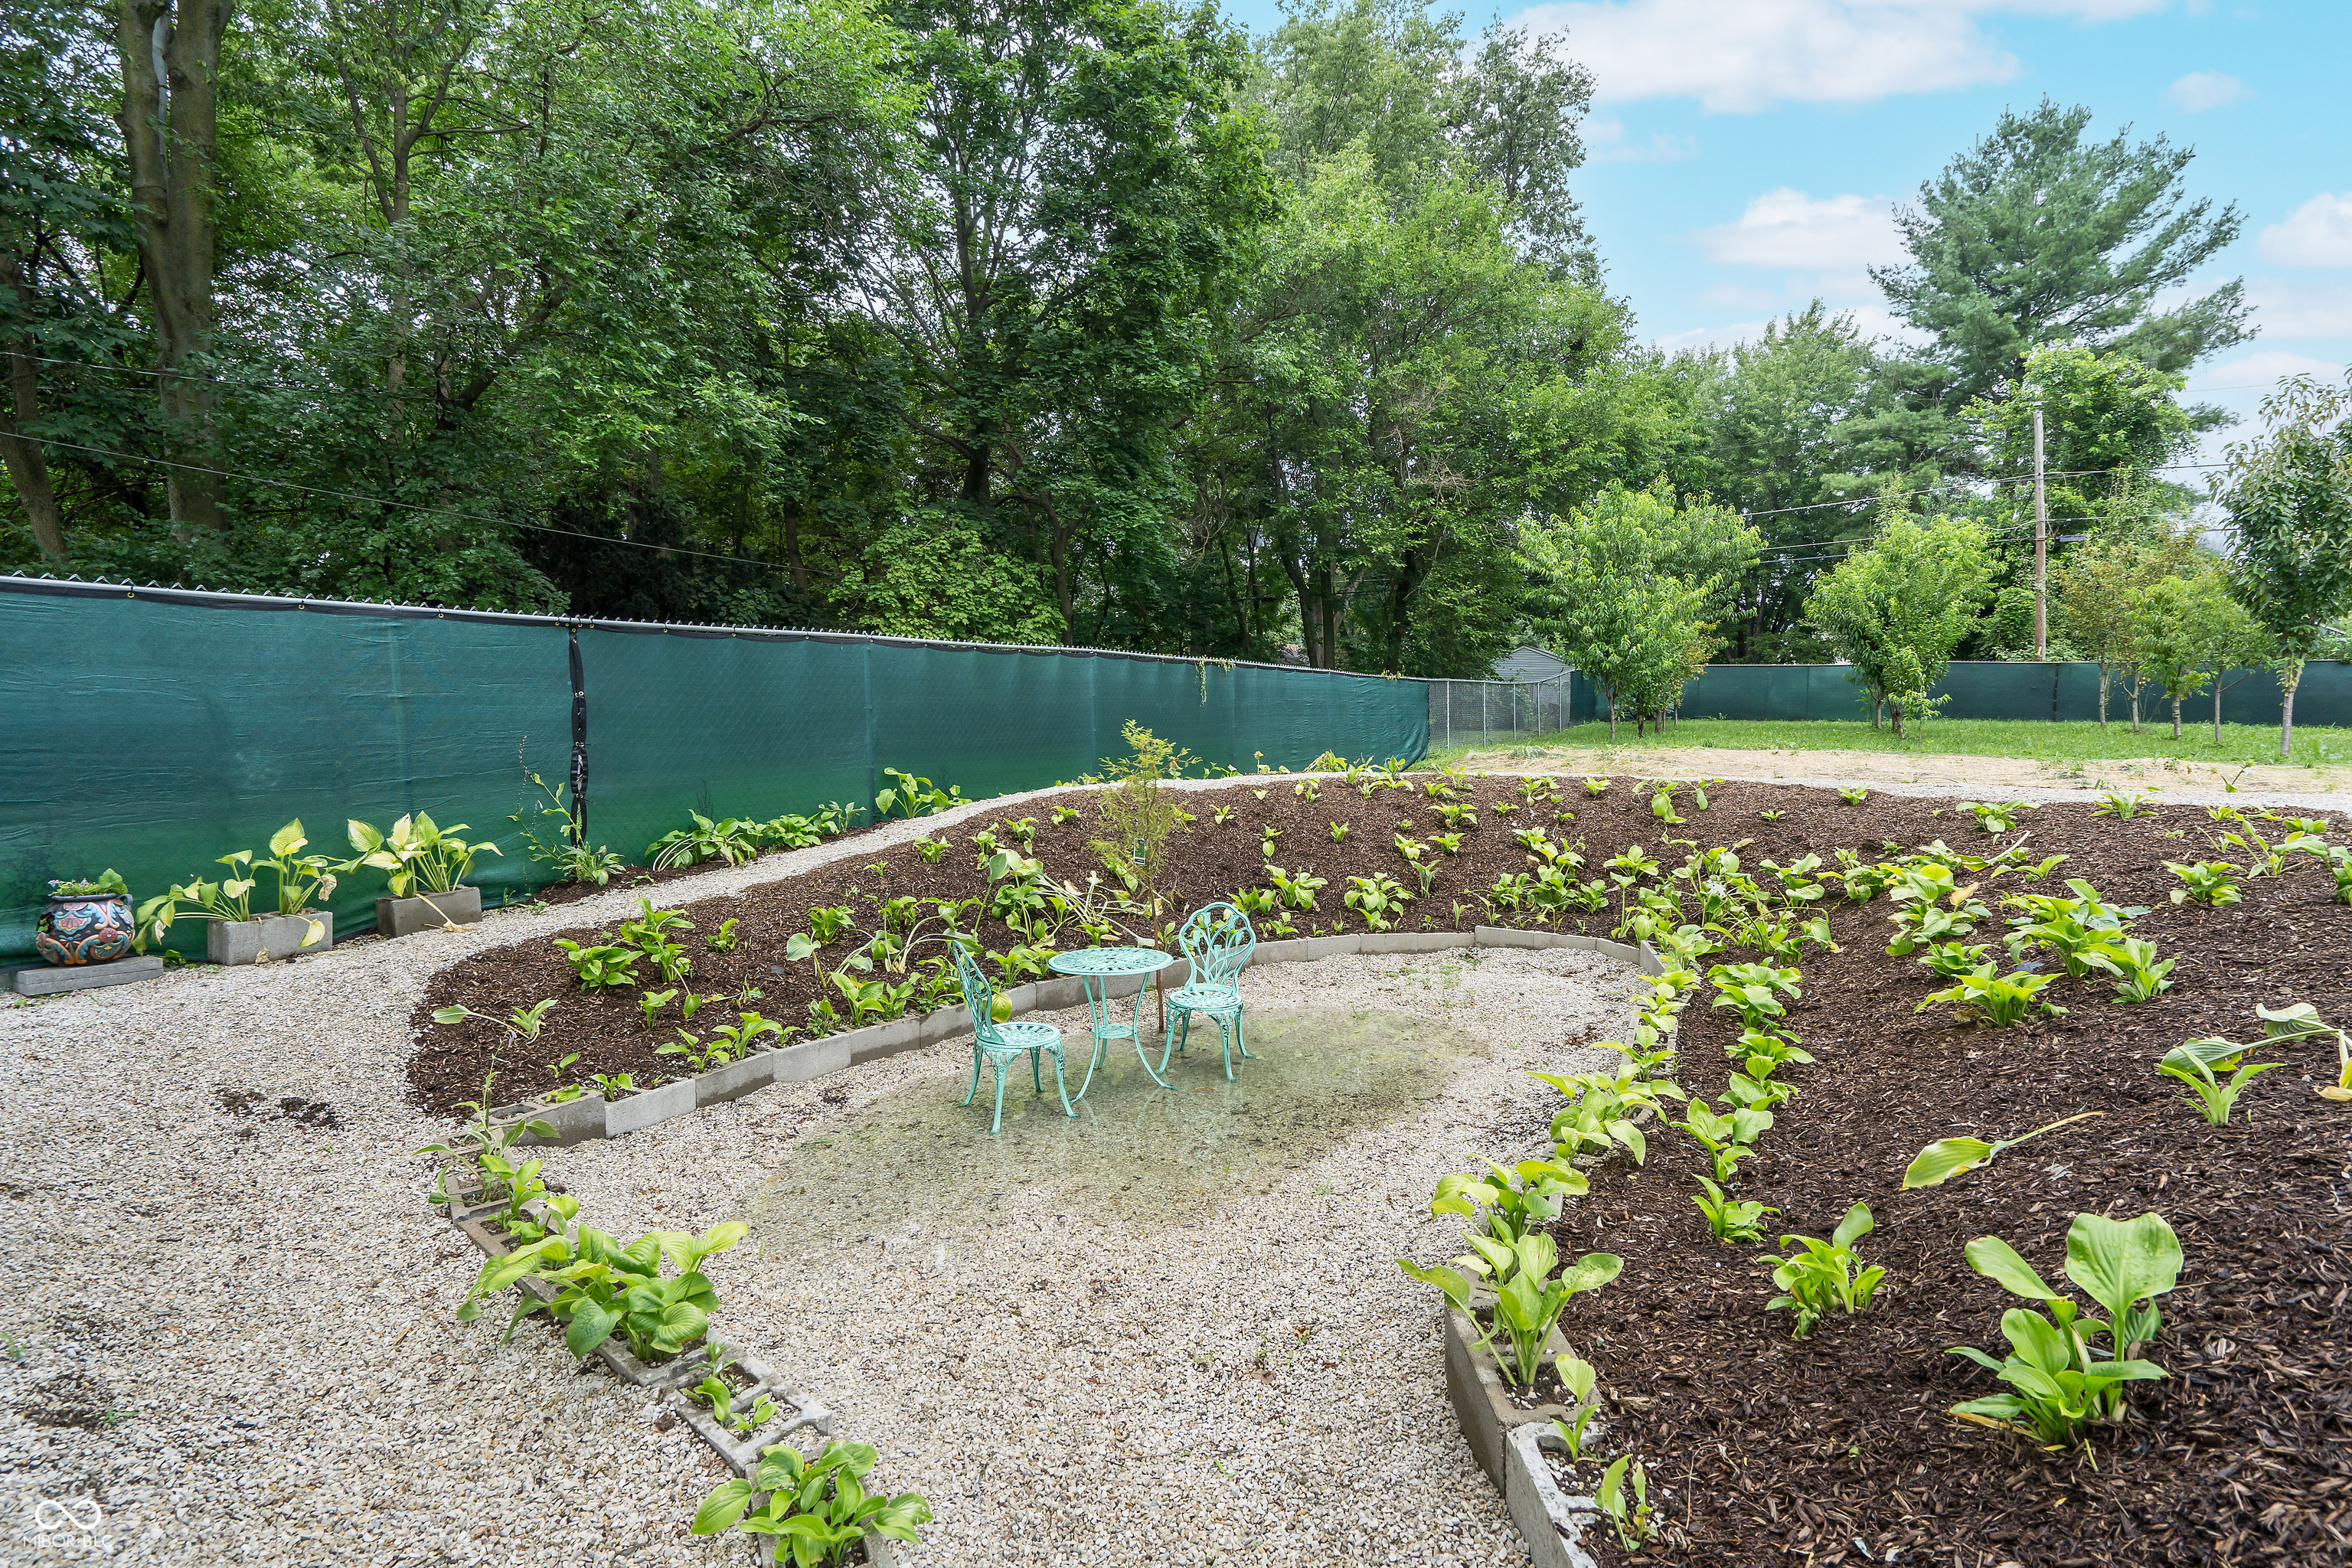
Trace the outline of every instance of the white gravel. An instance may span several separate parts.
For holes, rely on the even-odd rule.
[[[555,1338],[533,1323],[501,1348],[496,1324],[452,1321],[477,1256],[424,1202],[415,1148],[445,1130],[404,1101],[408,1016],[432,972],[477,950],[613,918],[634,901],[619,892],[546,913],[494,912],[476,931],[364,943],[256,971],[184,970],[154,983],[0,1008],[0,1552],[7,1562],[598,1563],[740,1561],[685,1526],[723,1468],[682,1425],[656,1431],[638,1395],[598,1373],[575,1375]],[[1535,1147],[1549,1093],[1525,1074],[1582,1065],[1573,1043],[1624,1026],[1631,970],[1580,952],[1491,952],[1262,967],[1244,982],[1253,1010],[1364,1006],[1443,1024],[1486,1048],[1417,1112],[1352,1133],[1256,1195],[1141,1227],[1061,1210],[1043,1185],[972,1215],[944,1254],[926,1237],[878,1237],[814,1271],[748,1247],[712,1261],[725,1334],[768,1352],[839,1412],[839,1430],[882,1447],[882,1479],[932,1500],[921,1563],[1521,1563],[1527,1555],[1445,1408],[1429,1295],[1392,1266],[1454,1249],[1423,1207],[1437,1175],[1472,1163],[1515,1105]],[[961,1099],[970,1054],[952,1044],[720,1106],[625,1139],[549,1152],[549,1170],[605,1229],[698,1228],[735,1215],[800,1141],[856,1118],[877,1097],[919,1082]],[[682,903],[877,847],[874,837],[667,885],[663,900]],[[331,1131],[278,1109],[282,1099],[331,1104],[341,1123]],[[215,1102],[221,1087],[264,1096],[246,1117]],[[1084,1014],[1058,1016],[1082,1058]],[[899,840],[939,822],[885,828]]]

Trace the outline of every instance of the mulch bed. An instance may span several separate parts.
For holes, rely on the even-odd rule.
[[[2068,1014],[2005,1031],[1957,1026],[1948,1009],[1913,1010],[1940,982],[1911,960],[1885,956],[1887,900],[1828,907],[1843,951],[1804,959],[1804,995],[1789,1022],[1819,1061],[1780,1075],[1801,1089],[1739,1173],[1738,1194],[1781,1209],[1766,1228],[1825,1236],[1857,1198],[1878,1222],[1857,1250],[1890,1271],[1874,1310],[1792,1340],[1756,1246],[1717,1243],[1689,1198],[1704,1154],[1677,1132],[1655,1131],[1646,1166],[1605,1165],[1559,1228],[1563,1254],[1612,1250],[1626,1259],[1616,1283],[1571,1303],[1562,1325],[1612,1396],[1601,1454],[1641,1453],[1670,1529],[1665,1543],[1624,1562],[1699,1563],[1940,1563],[1958,1568],[2352,1562],[2352,1259],[2346,1257],[2352,1113],[2311,1093],[2336,1071],[2332,1040],[2298,1041],[2259,1055],[2289,1065],[2253,1081],[2230,1127],[2210,1129],[2154,1068],[2163,1050],[2196,1035],[2257,1036],[2254,1005],[2311,1001],[2332,1023],[2352,1022],[2352,910],[2331,903],[2332,880],[2308,858],[2221,909],[2171,906],[2165,859],[2214,858],[2203,809],[2169,806],[2125,823],[2053,804],[2021,819],[2032,852],[2072,857],[2039,891],[2085,877],[2111,901],[2151,905],[2134,931],[2179,960],[2173,991],[2147,1004],[2116,1005],[2096,978],[2053,987]],[[2056,1454],[1949,1416],[1951,1404],[1997,1391],[1990,1374],[1945,1352],[1958,1342],[2004,1353],[1998,1318],[2015,1300],[1965,1266],[1968,1239],[2000,1234],[2054,1281],[2074,1212],[2130,1216],[2153,1207],[2179,1233],[2188,1260],[2151,1356],[2174,1375],[2134,1389],[2134,1418],[2085,1453]],[[580,1053],[564,1076],[630,1070],[642,1084],[677,1070],[652,1050],[675,1030],[674,1005],[648,1030],[633,996],[581,995],[559,953],[539,942],[478,954],[439,974],[417,1014],[411,1084],[424,1106],[449,1113],[496,1064],[501,1099],[556,1084],[540,1064]],[[1364,929],[1339,903],[1345,878],[1381,868],[1415,886],[1390,840],[1401,818],[1421,837],[1442,828],[1426,799],[1324,783],[1317,801],[1247,778],[1185,802],[1199,816],[1181,843],[1175,894],[1187,909],[1262,881],[1259,828],[1281,828],[1275,863],[1329,879],[1311,923]],[[902,849],[688,905],[698,992],[759,987],[765,1016],[802,1023],[820,976],[781,954],[814,904],[850,904],[865,925],[878,892],[971,898],[985,889],[968,841],[988,816],[959,826],[938,865]],[[1856,807],[1824,791],[1727,784],[1668,835],[1710,846],[1746,839],[1745,862],[1943,839],[1979,853],[2013,841],[1934,801],[1874,795]],[[1682,858],[1629,780],[1591,800],[1570,780],[1557,805],[1498,816],[1515,781],[1476,782],[1479,822],[1402,924],[1409,931],[1498,923],[1475,893],[1526,865],[1510,828],[1538,819],[1596,862],[1635,842],[1671,866]],[[1936,1189],[1901,1194],[1902,1170],[1925,1143],[1963,1132],[1995,1140],[2089,1109],[2103,1111]],[[1024,803],[1048,873],[1082,881],[1092,866],[1090,796]],[[1684,1016],[1681,1084],[1719,1097],[1737,1023],[1702,991]],[[429,1012],[452,1000],[494,1014],[550,995],[560,1000],[529,1060],[499,1058],[501,1032],[487,1024],[434,1026]],[[1548,1110],[1496,1131],[1496,1154],[1540,1145]],[[734,916],[745,941],[734,953],[705,953],[696,939]],[[1087,816],[1055,826],[1049,808],[1066,799]],[[1613,917],[1592,915],[1565,927],[1605,932]],[[989,921],[982,942],[1003,950],[1012,933]]]

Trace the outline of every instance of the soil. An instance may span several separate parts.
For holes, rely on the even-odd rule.
[[[1629,728],[1622,744],[1499,746],[1474,752],[1464,760],[1472,768],[1551,774],[1616,773],[1670,778],[1713,776],[1753,780],[1912,784],[1966,793],[2019,790],[2144,791],[2158,795],[2222,797],[2229,792],[2314,795],[2352,791],[2352,769],[2325,765],[2221,765],[2158,755],[2139,758],[2048,759],[1932,752],[1884,752],[1863,750],[1787,750],[1680,746],[1633,740]]]
[[[1479,816],[1402,929],[1524,922],[1487,911],[1476,893],[1527,860],[1510,830],[1533,816],[1597,862],[1637,842],[1671,865],[1687,852],[1660,839],[1738,844],[1745,863],[1942,839],[1981,854],[2025,837],[2033,855],[2066,854],[2056,878],[2087,878],[2109,901],[2151,906],[2133,930],[2179,961],[2173,991],[2142,1005],[2116,1004],[2100,980],[2061,979],[2047,994],[2070,1011],[2010,1029],[1972,1027],[1919,1002],[1942,984],[1911,960],[1885,956],[1887,901],[1829,907],[1841,952],[1809,952],[1790,1024],[1818,1060],[1779,1075],[1801,1089],[1738,1175],[1738,1195],[1776,1207],[1766,1230],[1825,1236],[1858,1199],[1877,1219],[1856,1250],[1889,1271],[1872,1310],[1792,1338],[1788,1313],[1769,1314],[1768,1246],[1717,1242],[1690,1198],[1704,1154],[1677,1132],[1655,1132],[1647,1164],[1604,1163],[1557,1228],[1562,1256],[1611,1250],[1626,1260],[1615,1283],[1570,1301],[1561,1329],[1597,1369],[1608,1402],[1580,1491],[1620,1452],[1642,1456],[1666,1529],[1659,1544],[1611,1561],[1699,1564],[1935,1563],[1960,1568],[2352,1562],[2351,1110],[2315,1097],[2337,1070],[2332,1037],[2263,1048],[2285,1067],[2252,1080],[2231,1125],[2210,1128],[2154,1068],[2163,1050],[2194,1036],[2258,1036],[2254,1006],[2309,1000],[2333,1023],[2352,1023],[2352,910],[2331,902],[2332,879],[2306,857],[2222,908],[2171,905],[2165,861],[2219,858],[2203,809],[2167,805],[2126,822],[2092,817],[2087,804],[2048,804],[1996,838],[1944,802],[1876,795],[1854,806],[1826,791],[1748,783],[1709,788],[1710,809],[1663,831],[1644,791],[1623,777],[1598,800],[1569,784],[1558,803],[1500,816],[1517,781],[1488,778],[1465,786]],[[1964,1342],[2000,1354],[2006,1293],[1966,1268],[1967,1240],[1999,1234],[2054,1281],[2076,1211],[2127,1217],[2152,1208],[2179,1234],[2187,1262],[2148,1356],[2172,1375],[2134,1387],[2130,1418],[2068,1454],[1953,1418],[1951,1405],[1998,1391],[1990,1374],[1947,1352]],[[674,1005],[648,1030],[633,998],[581,994],[559,953],[537,943],[480,954],[443,973],[416,1013],[411,1085],[428,1109],[451,1112],[496,1062],[501,1100],[555,1084],[537,1064],[580,1053],[563,1078],[628,1069],[644,1084],[676,1069],[652,1048],[676,1027]],[[1364,928],[1339,902],[1345,877],[1383,870],[1414,885],[1390,839],[1403,817],[1418,837],[1444,829],[1426,798],[1327,782],[1310,802],[1284,784],[1244,780],[1184,802],[1198,818],[1177,843],[1174,903],[1186,909],[1264,881],[1258,830],[1280,828],[1274,861],[1330,879],[1300,931]],[[781,958],[813,904],[848,904],[867,925],[878,893],[977,897],[971,819],[934,866],[908,847],[688,906],[698,991],[758,986],[765,1015],[798,1023],[817,994],[814,966]],[[1901,1193],[1901,1172],[1926,1143],[1959,1133],[1996,1139],[2093,1109],[2100,1111],[1935,1189]],[[1737,1025],[1702,991],[1684,1016],[1680,1082],[1694,1094],[1721,1095]],[[1023,804],[1050,875],[1084,880],[1093,797],[1073,793],[1078,821],[1055,825],[1051,799]],[[492,1015],[550,995],[559,1003],[524,1059],[497,1059],[502,1031],[486,1023],[434,1026],[430,1011],[454,1000]],[[1488,1137],[1497,1158],[1541,1151],[1549,1106]],[[744,941],[730,953],[700,952],[701,937],[732,916]],[[1612,915],[1572,917],[1563,928],[1606,931]],[[1002,951],[1012,933],[990,921],[982,941]]]

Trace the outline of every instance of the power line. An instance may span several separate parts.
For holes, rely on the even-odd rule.
[[[130,462],[139,462],[320,496],[585,541],[604,544],[616,544],[694,558],[754,565],[772,571],[779,570],[775,563],[759,559],[573,531],[440,507],[401,501],[139,455],[123,453],[44,437],[20,435],[17,438]]]
[[[1947,480],[1913,489],[1885,491],[1874,495],[1789,507],[1743,511],[1743,520],[1841,507],[1862,508],[1885,500],[1903,499],[1956,489],[1965,489],[1973,483],[1996,487],[2032,483],[2031,476],[1975,480]],[[2121,467],[2092,470],[2049,470],[2046,479],[2102,476],[2110,474],[2210,468],[2226,466],[2219,463],[2186,463],[2179,464]]]

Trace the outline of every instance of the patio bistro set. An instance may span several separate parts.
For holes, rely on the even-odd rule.
[[[1191,968],[1187,984],[1161,994],[1176,1019],[1164,1037],[1161,1058],[1156,1068],[1147,1057],[1138,1027],[1146,987],[1138,989],[1134,1012],[1124,1024],[1116,1019],[1108,984],[1114,978],[1141,974],[1155,975],[1180,959],[1160,950],[1130,946],[1091,947],[1055,954],[1048,962],[1054,973],[1080,978],[1089,1005],[1093,1050],[1076,1098],[1083,1099],[1111,1040],[1131,1039],[1146,1072],[1164,1089],[1170,1058],[1185,1050],[1191,1020],[1197,1014],[1216,1023],[1226,1079],[1234,1079],[1234,1053],[1248,1060],[1238,979],[1256,944],[1254,929],[1245,912],[1228,903],[1213,903],[1190,914],[1178,931],[1176,948]],[[1000,1021],[993,1017],[994,991],[967,948],[958,944],[954,952],[973,1029],[973,1080],[962,1104],[970,1105],[977,1093],[984,1063],[993,1068],[996,1098],[990,1135],[999,1133],[1007,1067],[1024,1052],[1031,1056],[1034,1088],[1042,1095],[1041,1057],[1049,1052],[1055,1060],[1057,1089],[1066,1115],[1076,1116],[1064,1077],[1064,1043],[1058,1027],[1044,1022]]]

